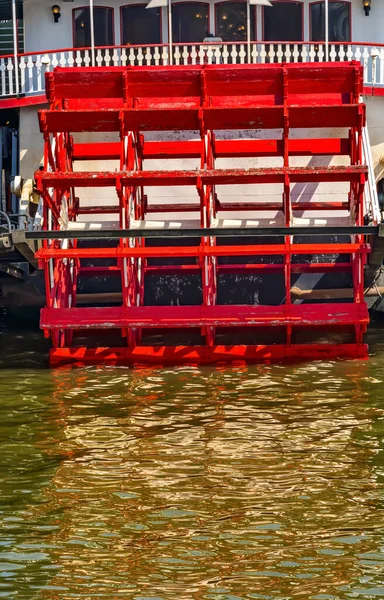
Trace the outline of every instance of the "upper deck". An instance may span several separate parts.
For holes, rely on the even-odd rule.
[[[147,0],[104,0],[94,3],[92,28],[88,0],[67,1],[59,3],[60,17],[56,23],[51,7],[40,0],[23,1],[23,53],[16,51],[0,57],[0,108],[40,103],[45,100],[45,74],[56,67],[151,66],[219,64],[257,64],[322,62],[328,60],[332,62],[359,60],[364,67],[364,92],[370,95],[384,95],[384,33],[380,25],[384,20],[384,2],[373,0],[370,13],[366,17],[361,0],[342,1],[329,0],[329,45],[324,44],[324,0],[272,0],[273,7],[253,6],[244,1],[219,1],[215,0],[171,2],[171,20],[166,6],[146,10]],[[223,41],[208,41],[206,35],[213,35]],[[92,47],[91,28],[95,36]]]

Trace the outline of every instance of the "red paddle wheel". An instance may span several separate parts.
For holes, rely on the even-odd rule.
[[[51,361],[100,361],[201,362],[330,357],[363,357],[368,353],[362,338],[369,319],[364,297],[364,266],[369,249],[362,234],[354,234],[352,228],[364,224],[364,189],[368,169],[362,162],[362,133],[365,122],[365,106],[358,101],[362,90],[362,69],[357,63],[307,64],[61,69],[47,75],[48,110],[39,111],[40,124],[45,142],[45,167],[35,175],[43,201],[43,228],[51,234],[37,255],[45,274],[47,305],[41,313],[41,327],[52,339]],[[297,303],[291,293],[293,277],[308,273],[337,274],[353,291],[350,300]],[[307,211],[325,215],[325,226],[337,211],[345,211],[352,232],[342,238],[323,228],[321,236],[311,227],[295,232],[295,216]],[[281,228],[269,223],[269,230],[243,227],[228,231],[220,222],[220,215],[241,212],[253,217],[274,210],[282,216]],[[281,299],[244,301],[241,289],[266,276],[281,279],[284,293]],[[333,201],[331,192],[319,202],[293,197],[292,186],[328,184],[330,189],[341,181],[348,187],[344,200]],[[337,166],[292,166],[292,157],[320,157],[343,157],[345,164]],[[161,286],[167,291],[170,279],[189,286],[178,306],[162,301]],[[79,281],[85,277],[104,288],[87,294],[87,305],[77,303]],[[226,186],[251,186],[249,194],[225,202],[218,191]],[[273,201],[251,190],[268,183],[284,190],[280,201]],[[171,228],[174,215],[197,215],[197,227],[186,221],[176,231]],[[247,160],[241,168],[218,168],[219,159]],[[104,302],[109,279],[121,281],[112,301]],[[197,168],[183,169],[178,161],[198,160]],[[164,202],[152,202],[152,191],[160,189]],[[192,203],[184,194],[186,187],[196,191]],[[252,167],[256,158],[275,166]],[[151,215],[163,218],[161,227],[150,221]],[[177,188],[179,193],[167,196],[169,188]],[[155,279],[157,293],[149,293]],[[84,170],[80,163],[84,160],[91,170]]]

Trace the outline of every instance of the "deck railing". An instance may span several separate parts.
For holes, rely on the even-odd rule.
[[[97,47],[94,52],[94,59],[90,48],[73,49],[63,49],[20,54],[15,62],[14,56],[0,56],[0,99],[16,96],[42,95],[45,90],[44,74],[57,66],[68,67],[113,66],[171,65],[272,63],[293,62],[324,62],[326,57],[324,44],[304,42],[296,43],[270,42],[251,42],[249,45],[245,43],[173,44],[171,58],[169,45],[116,46],[112,47]],[[329,50],[329,60],[333,62],[359,60],[364,66],[364,85],[370,87],[384,87],[384,45],[351,43],[349,44],[331,44]]]

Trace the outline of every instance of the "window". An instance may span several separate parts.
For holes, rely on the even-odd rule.
[[[0,55],[4,55],[13,54],[14,50],[13,28],[12,11],[12,2],[0,2]],[[17,53],[24,53],[23,7],[21,0],[16,0],[17,37]]]
[[[263,39],[266,41],[276,41],[289,42],[302,41],[303,37],[303,7],[302,2],[288,1],[273,2],[273,7],[264,7],[263,14],[264,35]]]
[[[245,2],[222,2],[216,4],[216,35],[226,41],[237,41],[239,42],[247,40],[247,11]],[[251,21],[250,26],[251,32],[251,40],[255,40],[255,6],[251,4]]]
[[[95,46],[111,46],[114,44],[113,25],[113,9],[104,7],[94,7],[94,30]],[[90,15],[90,11],[88,7],[74,9],[73,13],[74,27],[73,25],[74,35],[74,47],[87,47],[91,46]]]
[[[350,25],[351,21],[350,2],[332,1],[329,4],[329,40],[332,42],[349,42],[351,39],[351,29]],[[311,41],[323,41],[325,38],[325,6],[324,2],[317,2],[310,5],[310,17]]]
[[[132,5],[121,7],[121,40],[123,45],[157,44],[161,43],[161,25],[160,8],[156,8],[146,9],[146,4]]]
[[[4,55],[13,54],[14,50],[13,27],[13,20],[0,20],[0,55]],[[18,34],[17,42],[18,46],[17,51],[19,53],[24,53],[23,34],[23,19],[17,19],[17,36]]]
[[[174,43],[202,42],[209,32],[209,5],[205,3],[191,2],[186,3],[176,3],[172,5],[172,35]]]

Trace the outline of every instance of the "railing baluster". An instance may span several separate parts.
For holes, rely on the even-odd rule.
[[[245,50],[245,46],[244,44],[240,44],[240,49],[238,53],[238,55],[240,60],[240,64],[244,64],[247,54]]]
[[[267,55],[265,44],[261,44],[260,49],[260,55],[261,63],[264,64],[265,64]]]
[[[196,50],[196,46],[194,45],[192,45],[191,52],[191,59],[192,65],[196,65],[196,63],[198,55]]]
[[[316,54],[314,44],[311,44],[309,54],[310,62],[315,62],[316,56]]]
[[[102,67],[103,59],[102,53],[101,49],[98,49],[97,52],[95,62],[96,60],[96,66],[98,67]]]
[[[215,64],[220,64],[221,62],[221,48],[218,46],[217,45],[214,51]]]
[[[213,60],[213,52],[211,47],[209,45],[206,52],[207,56],[207,60],[208,64],[212,64]]]
[[[118,49],[114,48],[113,51],[112,58],[113,66],[119,66],[120,57],[118,51]]]
[[[203,47],[201,46],[200,45],[198,54],[199,58],[199,64],[204,64],[205,58],[205,51]]]
[[[92,61],[91,59],[90,52],[89,50],[85,50],[84,53],[84,63],[85,67],[89,67],[90,66]]]
[[[286,44],[285,48],[284,57],[286,62],[289,63],[291,62],[292,53],[291,51],[290,44]]]
[[[224,44],[223,47],[222,56],[223,62],[224,64],[228,64],[228,60],[229,56],[228,48],[227,44]]]
[[[66,57],[64,52],[62,52],[60,53],[60,57],[59,64],[60,62],[60,67],[64,67],[67,66],[66,62]]]
[[[168,46],[163,46],[162,57],[161,55],[163,65],[166,66],[169,64],[169,57]]]
[[[37,78],[37,89],[38,93],[43,91],[43,66],[41,60],[41,55],[37,55],[36,58],[36,63],[35,63]]]
[[[282,45],[280,44],[277,45],[277,50],[276,54],[277,60],[278,63],[282,63],[283,55],[282,49]]]
[[[176,46],[173,54],[174,60],[174,64],[179,65],[180,65],[181,54],[179,50],[179,46],[177,44]]]
[[[152,63],[152,59],[151,48],[147,46],[145,56],[146,63],[149,67]]]
[[[256,43],[251,45],[251,61],[254,65],[255,64],[257,63],[258,55],[258,46]]]
[[[7,67],[7,75],[8,83],[9,95],[13,95],[13,76],[14,68],[12,60],[13,59],[9,57],[8,59],[6,69]]]
[[[82,51],[78,50],[76,51],[75,64],[77,67],[81,67],[83,62],[82,59],[81,52]]]
[[[274,63],[275,61],[276,54],[274,49],[274,45],[272,44],[270,44],[269,47],[268,55],[269,61],[270,63]]]
[[[161,56],[159,52],[159,47],[156,46],[154,50],[154,56],[153,56],[155,63],[155,64],[157,67],[160,63]]]
[[[298,44],[294,44],[293,46],[293,50],[292,54],[293,60],[294,63],[298,63],[299,61],[300,54],[298,46]]]
[[[232,44],[232,49],[230,54],[231,58],[232,65],[237,63],[237,58],[238,54],[237,52],[236,45],[234,44]]]
[[[377,59],[379,62],[379,73],[380,71],[379,80],[379,84],[382,85],[384,84],[384,52],[382,48]]]
[[[30,56],[29,54],[27,65],[27,69],[28,69],[27,73],[28,77],[28,81],[27,92],[30,93],[34,92],[34,65],[31,54]]]
[[[2,96],[5,96],[9,94],[7,94],[6,83],[6,76],[5,72],[6,68],[4,59],[2,57],[0,60],[1,81],[1,86]]]
[[[363,53],[363,64],[364,78],[364,82],[371,83],[369,77],[369,57],[370,59],[369,53],[367,48],[365,46]]]
[[[105,49],[105,53],[104,58],[105,66],[108,67],[110,66],[111,58],[109,49]]]
[[[140,47],[138,48],[137,59],[139,66],[142,66],[143,64],[144,56],[142,51],[142,47]]]
[[[26,81],[25,76],[26,66],[25,57],[21,55],[20,60],[19,66],[20,78],[20,84],[21,82],[20,88],[21,94],[25,94],[26,92]]]

